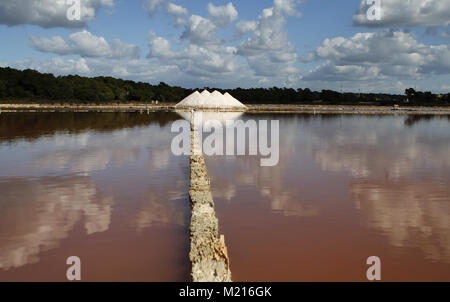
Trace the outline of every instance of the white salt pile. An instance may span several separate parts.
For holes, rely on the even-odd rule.
[[[223,126],[228,128],[226,125],[226,121],[239,120],[244,113],[242,112],[227,112],[208,111],[204,112],[201,112],[201,119],[200,121],[203,127],[208,121],[219,121]],[[192,115],[190,112],[182,111],[177,111],[177,114],[187,121],[191,121]]]
[[[228,93],[222,94],[217,90],[212,93],[206,90],[201,93],[196,91],[184,99],[174,107],[178,109],[187,108],[212,109],[245,109],[246,106],[233,97]]]

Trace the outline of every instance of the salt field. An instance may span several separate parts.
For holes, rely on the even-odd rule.
[[[250,120],[280,120],[280,151],[278,165],[262,168],[259,156],[204,156],[220,234],[225,237],[233,281],[366,281],[366,258],[376,255],[382,259],[383,281],[450,281],[450,120],[447,116],[304,114],[272,114],[226,113],[223,118]],[[189,197],[190,181],[189,156],[173,156],[171,149],[171,123],[184,118],[182,113],[2,113],[0,122],[0,281],[65,281],[67,256],[76,255],[83,260],[83,281],[191,281],[190,246],[189,230],[191,211]]]
[[[66,281],[66,258],[75,255],[81,258],[83,267],[82,278],[86,281],[189,281],[189,190],[189,157],[174,157],[170,151],[170,121],[178,118],[175,114],[103,113],[2,113],[0,121],[0,243],[0,281]],[[35,125],[31,128],[22,126],[31,122]]]
[[[284,301],[309,295],[335,301],[338,296],[396,300],[449,295],[450,271],[450,0],[367,0],[333,1],[275,0],[260,1],[86,0],[0,0],[0,33],[3,42],[0,53],[0,287],[4,296],[63,297],[68,294],[74,299],[107,300],[110,293],[117,301],[161,297],[166,300],[220,301],[237,297]]]
[[[273,167],[261,167],[258,158],[246,156],[224,157],[206,157],[221,233],[226,235],[234,281],[366,281],[366,259],[370,256],[380,257],[382,264],[382,281],[450,281],[450,121],[449,117],[376,115],[247,115],[243,119],[280,119],[280,163]]]

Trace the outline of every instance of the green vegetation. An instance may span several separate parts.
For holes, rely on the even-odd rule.
[[[10,68],[0,68],[0,102],[7,103],[73,103],[77,104],[90,103],[127,103],[131,102],[146,103],[157,101],[161,103],[175,103],[192,93],[192,89],[170,86],[164,83],[153,85],[146,83],[123,80],[110,77],[100,77],[90,78],[70,75],[56,77],[51,74],[42,74],[33,70],[26,70],[22,71]],[[450,105],[450,94],[438,95],[427,92],[418,92],[411,88],[405,90],[405,95],[354,93],[340,93],[332,90],[312,91],[307,88],[303,89],[279,88],[255,88],[245,89],[239,88],[226,90],[216,89],[223,93],[228,92],[245,104],[328,104],[351,105],[397,105],[446,106]],[[215,88],[204,87],[211,90]]]
[[[193,91],[179,87],[171,87],[164,83],[154,86],[147,83],[128,81],[107,77],[101,77],[91,78],[76,76],[64,76],[56,77],[51,74],[42,74],[33,70],[27,70],[21,71],[9,68],[0,68],[0,99],[10,101],[33,102],[37,103],[60,102],[83,103],[113,103],[136,102],[148,103],[154,100],[165,102],[180,100]]]

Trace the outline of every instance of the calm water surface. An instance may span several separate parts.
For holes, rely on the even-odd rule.
[[[79,256],[82,262],[82,281],[189,281],[188,236],[189,206],[188,195],[189,162],[187,157],[173,157],[170,151],[170,121],[179,117],[169,114],[103,113],[2,113],[0,120],[0,281],[65,281],[67,256]]]
[[[225,235],[235,281],[365,281],[368,256],[379,256],[382,262],[382,281],[431,280],[450,281],[450,123],[448,117],[335,115],[246,115],[243,119],[280,119],[280,163],[274,167],[260,167],[259,157],[208,157],[207,164],[221,230]],[[188,196],[189,163],[187,157],[176,157],[171,154],[171,122],[180,118],[176,114],[164,113],[1,113],[0,118],[0,281],[65,281],[66,257],[77,256],[82,259],[82,278],[86,281],[189,281],[189,203]]]
[[[260,159],[252,157],[216,157],[206,158],[221,229],[225,235],[230,255],[234,281],[366,281],[366,261],[369,256],[378,256],[381,260],[382,281],[433,280],[450,281],[450,121],[447,117],[327,115],[247,115],[246,119],[280,119],[280,163],[274,167],[260,167]]]

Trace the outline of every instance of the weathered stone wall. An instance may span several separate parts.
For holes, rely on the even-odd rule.
[[[191,262],[191,274],[194,282],[231,282],[231,275],[229,259],[223,235],[219,236],[218,225],[218,220],[215,215],[214,204],[210,188],[210,181],[208,177],[205,161],[201,151],[201,144],[198,133],[192,126],[191,128],[191,146],[190,169],[191,173],[190,180],[191,187],[189,192],[192,212],[190,228],[190,234],[191,244],[189,257]]]

